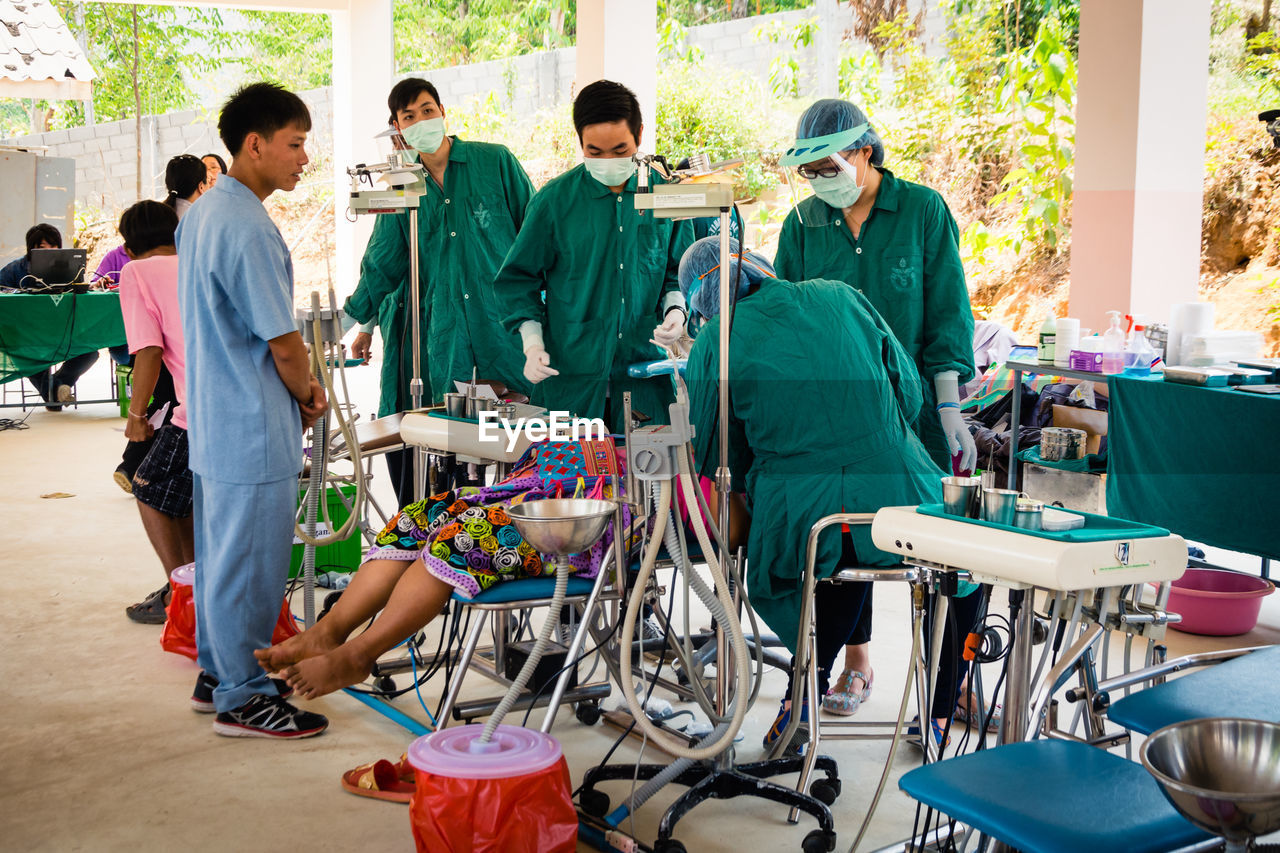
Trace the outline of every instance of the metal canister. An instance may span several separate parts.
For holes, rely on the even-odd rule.
[[[1040,455],[1045,461],[1075,460],[1084,458],[1086,448],[1087,434],[1084,430],[1061,427],[1047,427],[1041,430]]]
[[[1015,508],[1014,527],[1031,530],[1041,530],[1044,506],[1043,502],[1025,498],[1020,498],[1017,502]]]

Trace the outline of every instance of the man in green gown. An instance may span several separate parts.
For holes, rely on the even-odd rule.
[[[514,155],[502,145],[466,141],[445,134],[445,113],[435,86],[420,78],[407,78],[393,88],[387,100],[393,121],[409,146],[417,150],[426,172],[426,194],[421,198],[418,217],[419,270],[424,402],[439,401],[444,393],[454,391],[454,381],[471,381],[474,371],[479,378],[500,381],[513,391],[526,392],[518,349],[499,324],[500,313],[491,290],[493,278],[522,225],[534,187]],[[396,366],[397,384],[387,387],[385,368],[379,416],[403,410],[410,405],[408,384],[413,372],[404,368],[411,347],[408,323],[409,236],[407,215],[379,215],[362,261],[359,285],[343,307],[347,314],[362,324],[377,317],[383,333],[385,363]],[[402,485],[410,478],[397,474],[393,454],[387,455],[393,481]],[[412,496],[412,483],[396,491],[402,503]]]
[[[666,423],[673,396],[670,378],[634,379],[627,376],[628,365],[661,357],[651,338],[673,343],[683,330],[686,310],[677,283],[678,260],[693,238],[690,222],[655,218],[651,210],[636,210],[636,150],[642,131],[639,105],[630,89],[610,81],[599,81],[584,88],[574,102],[574,120],[585,162],[548,182],[533,200],[523,227],[495,280],[494,288],[504,310],[503,326],[513,335],[518,332],[525,356],[524,376],[535,385],[530,402],[585,418],[602,418],[615,432],[623,429],[622,393],[631,390],[633,408],[657,423]]]

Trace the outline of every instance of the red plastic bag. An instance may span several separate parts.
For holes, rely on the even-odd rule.
[[[196,620],[192,584],[171,583],[171,599],[166,611],[167,617],[160,641],[162,648],[166,651],[185,656],[193,660],[197,660],[196,631]],[[279,643],[300,632],[285,599],[282,605],[272,637],[272,644]]]
[[[459,779],[416,770],[416,790],[409,805],[414,840],[419,853],[573,853],[577,848],[578,817],[571,800],[572,787],[566,761],[562,755],[557,762],[540,771],[511,778],[489,779]]]

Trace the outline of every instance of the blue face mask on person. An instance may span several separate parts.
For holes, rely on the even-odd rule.
[[[631,156],[611,158],[584,158],[584,164],[588,173],[599,182],[608,187],[614,187],[624,185],[637,170],[637,165]]]

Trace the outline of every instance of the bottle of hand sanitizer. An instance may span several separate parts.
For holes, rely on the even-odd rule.
[[[1121,325],[1121,312],[1112,310],[1107,312],[1110,317],[1110,327],[1102,337],[1102,354],[1101,373],[1109,375],[1120,374],[1124,369],[1125,335]]]

